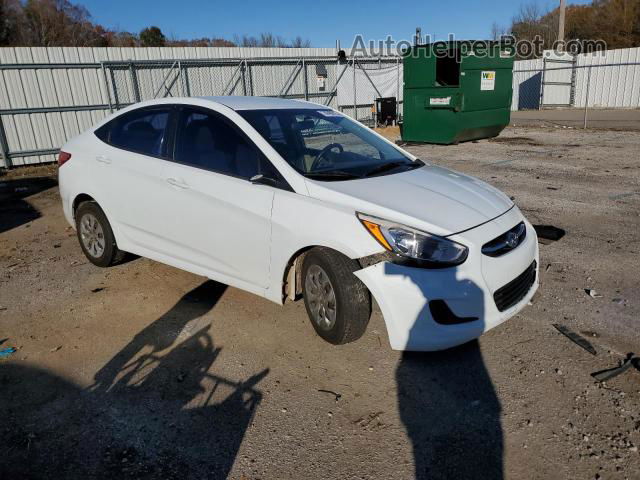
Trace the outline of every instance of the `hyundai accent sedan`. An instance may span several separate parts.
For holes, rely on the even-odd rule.
[[[120,262],[128,251],[259,295],[277,303],[303,298],[310,321],[318,335],[334,345],[355,341],[365,333],[375,299],[383,315],[391,348],[401,350],[441,350],[472,340],[515,315],[528,303],[538,287],[538,246],[534,229],[508,197],[486,183],[415,157],[361,124],[328,107],[302,101],[254,97],[203,97],[147,101],[124,108],[63,146],[59,155],[59,183],[65,217],[76,229],[81,248],[92,263],[103,268]]]

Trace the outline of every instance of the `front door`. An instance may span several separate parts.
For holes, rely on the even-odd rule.
[[[178,115],[173,162],[167,162],[162,175],[166,184],[160,207],[169,219],[162,234],[174,244],[173,256],[194,266],[196,270],[214,271],[223,282],[226,278],[238,280],[247,286],[266,288],[269,280],[271,217],[274,189],[269,186],[252,184],[249,179],[261,172],[261,162],[266,161],[260,152],[228,119],[212,111],[195,107],[182,107]]]

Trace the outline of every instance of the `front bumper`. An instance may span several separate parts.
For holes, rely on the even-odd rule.
[[[379,305],[385,320],[391,347],[396,350],[427,351],[441,350],[465,343],[476,338],[512,317],[522,310],[534,295],[539,285],[538,272],[532,286],[520,301],[504,311],[499,312],[493,297],[493,293],[523,273],[535,261],[539,265],[539,256],[536,232],[516,207],[489,223],[450,238],[469,247],[469,256],[463,264],[452,268],[433,270],[409,267],[383,261],[354,273],[369,289]],[[524,220],[527,226],[527,237],[520,246],[502,256],[494,258],[481,254],[481,246]],[[433,319],[429,307],[429,300],[444,300],[454,314],[459,317],[477,317],[476,321],[444,326]]]

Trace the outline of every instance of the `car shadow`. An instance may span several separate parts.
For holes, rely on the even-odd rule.
[[[262,392],[255,387],[270,371],[266,368],[245,380],[235,380],[214,374],[214,364],[221,351],[214,343],[209,320],[201,317],[211,311],[225,290],[223,285],[209,280],[185,295],[167,312],[141,331],[95,374],[95,383],[88,388],[82,388],[40,369],[11,363],[0,364],[0,376],[4,392],[0,399],[5,435],[0,441],[4,457],[0,462],[0,478],[226,478],[229,474],[247,429],[262,398]]]
[[[34,178],[16,179],[8,179],[4,180],[0,178],[0,233],[7,231],[25,224],[38,218],[41,216],[40,212],[23,199],[24,198],[56,186],[57,182],[54,178],[48,177],[32,177]]]
[[[478,341],[474,340],[458,347],[436,352],[404,352],[396,370],[398,405],[400,417],[412,444],[415,468],[415,478],[419,480],[453,479],[503,478],[503,436],[500,418],[501,406],[489,374],[485,366]],[[425,316],[430,315],[427,299],[433,300],[439,285],[421,285],[405,276],[421,289],[426,304],[413,323],[408,342],[424,338],[421,326]],[[466,296],[472,303],[473,316],[479,316],[480,329],[484,328],[484,303],[481,289],[474,283],[467,281],[465,288]],[[456,268],[438,270],[433,281],[446,285],[456,278]],[[389,265],[386,272],[392,275],[402,271]],[[471,316],[471,312],[461,312],[459,316]]]
[[[537,225],[539,224],[533,225],[538,237],[538,241],[543,244],[548,244],[552,243],[561,239],[566,235],[566,231],[564,229],[551,225]]]

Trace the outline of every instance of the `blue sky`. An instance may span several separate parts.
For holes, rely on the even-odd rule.
[[[338,39],[343,47],[350,46],[356,34],[362,34],[365,39],[384,39],[388,34],[399,40],[410,39],[416,27],[420,26],[424,34],[429,33],[437,39],[443,39],[451,32],[461,39],[485,39],[489,37],[493,21],[507,27],[522,3],[531,3],[531,0],[497,0],[415,1],[283,0],[267,1],[241,0],[229,1],[207,0],[74,0],[88,8],[95,21],[114,29],[136,32],[147,26],[158,25],[167,36],[176,38],[221,37],[232,39],[234,34],[257,34],[261,32],[271,32],[289,39],[298,35],[310,40],[315,47],[333,47]],[[539,0],[541,7],[555,7],[559,1]],[[571,4],[588,4],[588,0],[568,1]]]

